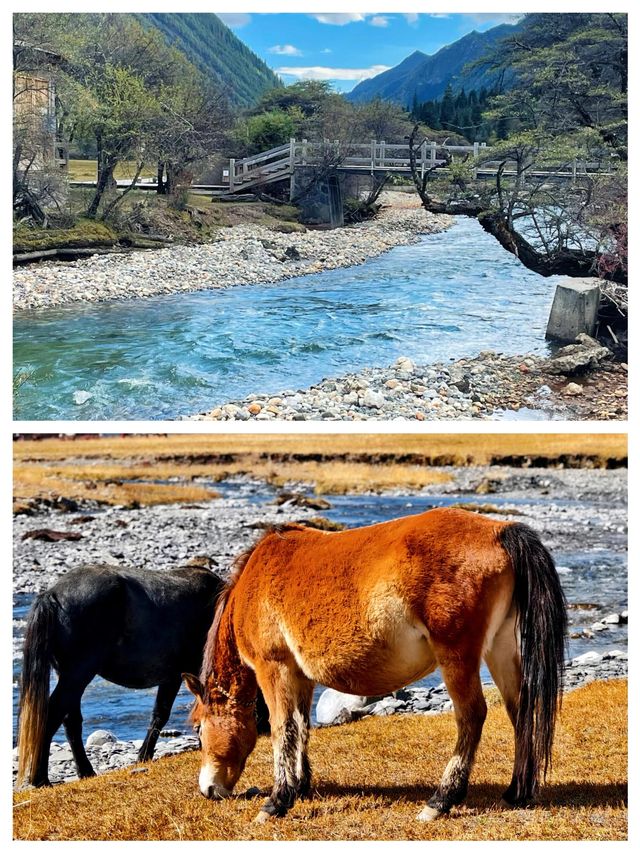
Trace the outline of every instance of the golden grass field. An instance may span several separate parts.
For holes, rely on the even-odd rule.
[[[315,790],[311,800],[297,803],[286,818],[259,825],[252,822],[261,800],[234,799],[216,803],[203,799],[197,787],[200,753],[190,753],[155,761],[144,774],[125,769],[84,781],[62,784],[51,789],[25,790],[14,795],[14,838],[25,840],[154,840],[313,840],[423,839],[428,840],[624,840],[627,836],[627,681],[595,682],[566,695],[557,730],[553,771],[534,809],[504,811],[497,805],[512,773],[513,731],[493,692],[467,800],[446,818],[426,825],[415,820],[422,804],[432,793],[451,754],[455,736],[454,715],[372,717],[350,725],[312,731],[310,750]],[[239,794],[251,785],[267,790],[273,781],[269,739],[261,737],[238,786]]]
[[[97,161],[88,159],[70,159],[68,165],[68,172],[70,180],[75,181],[95,181],[97,178]],[[124,161],[116,166],[114,175],[117,180],[133,179],[138,164],[130,161]],[[156,174],[153,168],[143,168],[141,175],[143,177],[155,177]]]
[[[625,458],[627,454],[626,434],[478,434],[350,434],[273,434],[267,435],[209,434],[138,435],[87,438],[71,441],[55,437],[38,441],[14,442],[14,459],[62,460],[70,456],[108,456],[113,459],[147,455],[192,456],[200,454],[320,454],[331,456],[346,454],[395,454],[418,453],[435,458],[449,456],[460,464],[489,464],[494,456],[544,456],[550,459],[568,454],[581,454],[607,458]]]
[[[197,477],[216,482],[234,474],[250,474],[279,487],[293,481],[309,483],[317,493],[338,494],[403,487],[412,490],[451,479],[441,465],[485,465],[497,460],[531,456],[555,464],[564,457],[581,456],[593,467],[627,459],[626,436],[618,435],[473,435],[279,435],[257,436],[227,435],[192,435],[103,437],[71,440],[58,438],[14,442],[14,495],[17,501],[60,495],[71,498],[91,498],[123,505],[207,500],[216,496],[213,490],[193,482]]]

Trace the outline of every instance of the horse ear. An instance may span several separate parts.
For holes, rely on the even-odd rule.
[[[204,691],[203,686],[197,676],[189,673],[182,673],[181,677],[184,680],[187,687],[194,696],[202,700]]]

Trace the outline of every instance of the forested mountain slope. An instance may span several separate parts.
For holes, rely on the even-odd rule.
[[[240,40],[214,13],[145,13],[138,16],[147,24],[151,24],[161,31],[167,42],[179,48],[189,60],[204,72],[211,75],[225,86],[231,101],[240,106],[252,106],[265,91],[281,84],[280,80],[267,65]]]

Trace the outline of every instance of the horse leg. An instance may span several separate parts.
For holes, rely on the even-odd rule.
[[[59,675],[57,684],[50,696],[47,709],[47,721],[38,762],[33,768],[31,773],[30,782],[34,787],[42,787],[50,785],[48,774],[48,767],[51,742],[53,737],[63,722],[69,711],[73,707],[76,696],[79,704],[79,697],[84,689],[85,684],[78,695],[74,687],[74,680],[64,673]]]
[[[81,698],[79,695],[74,705],[64,717],[63,722],[65,730],[74,758],[77,774],[80,779],[95,776],[96,774],[87,756],[84,745],[82,735],[82,726],[83,720],[81,712]]]
[[[138,762],[146,762],[152,759],[157,741],[160,733],[168,721],[172,707],[181,684],[181,678],[179,675],[159,685],[149,728],[138,755]]]
[[[310,769],[306,750],[308,739],[308,716],[313,685],[299,670],[295,664],[276,663],[262,666],[255,674],[270,711],[270,718],[274,765],[274,785],[270,795],[263,805],[256,820],[262,822],[273,816],[283,817],[293,805],[297,796],[308,792],[310,785]]]
[[[309,794],[311,786],[311,769],[308,756],[308,747],[310,723],[310,715],[314,686],[312,682],[299,684],[296,709],[294,715],[298,728],[298,739],[295,770],[296,776],[296,796],[302,799],[306,798]]]
[[[490,648],[485,655],[485,659],[493,679],[502,696],[507,713],[515,731],[518,709],[521,680],[521,660],[516,635],[516,618],[515,612],[509,614],[497,632]],[[516,805],[515,800],[515,767],[519,766],[518,758],[522,745],[515,740],[515,752],[514,771],[511,783],[503,795],[503,799],[507,805]]]
[[[466,796],[469,776],[481,734],[487,711],[479,675],[479,661],[466,659],[442,658],[438,656],[443,678],[453,704],[458,732],[457,741],[453,755],[446,767],[439,786],[418,817],[422,821],[431,821],[449,812],[451,807],[462,802]]]

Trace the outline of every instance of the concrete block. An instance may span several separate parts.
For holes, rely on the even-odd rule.
[[[600,280],[596,278],[568,278],[562,280],[557,286],[546,332],[546,338],[564,342],[575,341],[578,334],[585,333],[591,336],[595,334],[600,295]]]

